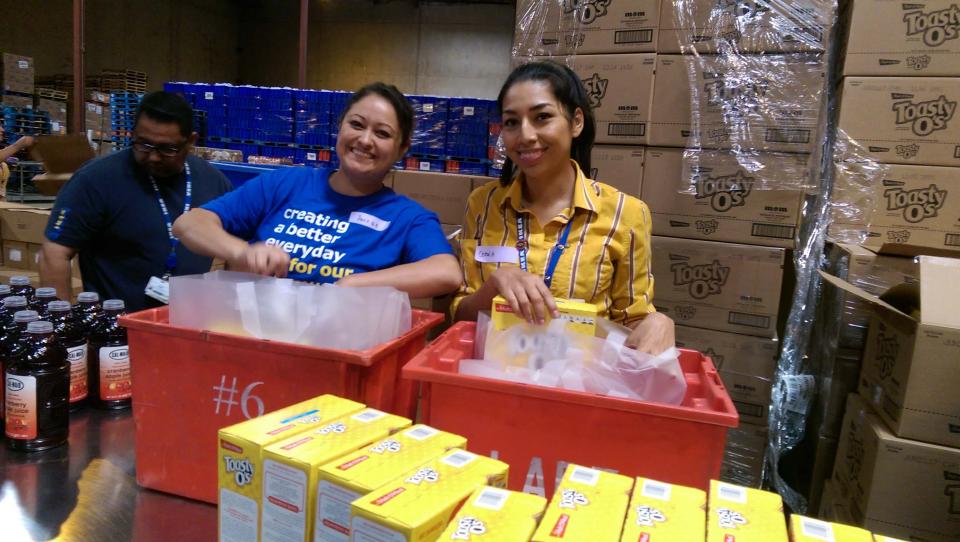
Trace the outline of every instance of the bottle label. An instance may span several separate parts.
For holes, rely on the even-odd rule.
[[[101,347],[99,352],[100,387],[99,394],[101,400],[119,400],[132,398],[132,385],[128,345],[114,347]]]
[[[5,417],[5,432],[8,438],[28,440],[37,438],[38,433],[37,422],[37,406],[36,377],[15,375],[7,373],[5,377],[6,398]]]
[[[70,363],[70,389],[69,400],[71,404],[87,397],[88,393],[88,371],[87,348],[86,343],[78,346],[67,348],[67,358]]]

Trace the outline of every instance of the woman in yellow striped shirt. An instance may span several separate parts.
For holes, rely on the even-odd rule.
[[[585,89],[576,74],[566,66],[538,60],[515,68],[502,87],[497,101],[503,117],[502,136],[508,158],[499,183],[491,182],[473,192],[469,198],[462,237],[461,255],[464,283],[454,300],[453,311],[457,319],[475,319],[479,310],[489,310],[494,296],[501,295],[529,322],[543,323],[548,313],[559,317],[553,297],[584,300],[599,306],[602,315],[634,329],[626,344],[655,355],[674,345],[673,321],[653,307],[653,279],[650,269],[650,212],[642,201],[583,175],[590,170],[590,154],[596,130]]]

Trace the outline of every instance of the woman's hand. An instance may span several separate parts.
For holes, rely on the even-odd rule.
[[[554,319],[560,316],[553,297],[541,277],[511,266],[504,266],[494,272],[484,284],[485,288],[494,288],[512,307],[513,311],[529,323],[543,324],[549,313]]]
[[[674,323],[671,318],[661,313],[655,312],[649,314],[643,319],[631,326],[633,330],[625,342],[625,346],[656,356],[676,345]]]
[[[261,242],[247,246],[232,258],[227,260],[232,269],[251,272],[262,275],[278,277],[286,277],[290,259],[288,254],[277,246],[265,244]]]

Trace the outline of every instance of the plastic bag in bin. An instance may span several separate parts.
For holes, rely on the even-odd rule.
[[[594,393],[609,396],[680,405],[686,392],[686,383],[679,361],[679,350],[671,348],[655,357],[624,346],[630,330],[617,324],[601,319],[598,325],[598,337],[593,337],[567,330],[565,321],[557,319],[546,326],[518,325],[502,331],[495,331],[485,322],[478,322],[478,338],[485,333],[485,340],[477,343],[477,350],[484,352],[479,360],[461,360],[459,367],[459,373],[488,378]]]
[[[363,350],[392,340],[409,331],[413,322],[408,294],[389,287],[342,287],[302,283],[291,280],[227,271],[216,271],[207,274],[172,277],[170,288],[170,325],[342,350]]]

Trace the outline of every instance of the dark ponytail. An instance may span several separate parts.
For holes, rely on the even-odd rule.
[[[568,67],[551,61],[535,61],[516,67],[502,86],[497,101],[498,107],[502,114],[504,97],[510,88],[515,84],[526,81],[544,81],[549,84],[556,98],[561,105],[568,119],[572,122],[576,109],[580,108],[583,114],[584,125],[581,133],[573,139],[571,146],[571,158],[577,162],[581,170],[589,176],[591,169],[591,152],[596,132],[595,122],[587,94],[582,82],[575,72]],[[500,175],[500,183],[505,186],[513,180],[514,166],[511,160],[507,157]]]

